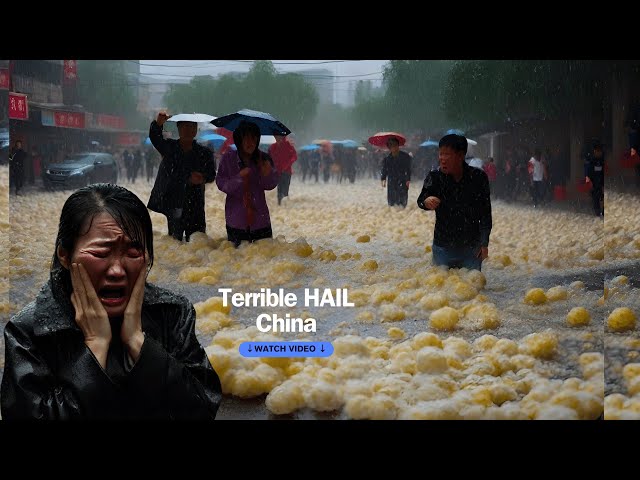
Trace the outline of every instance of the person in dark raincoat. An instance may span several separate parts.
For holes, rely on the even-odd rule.
[[[23,186],[25,173],[24,168],[27,156],[26,152],[23,150],[21,141],[17,140],[14,145],[12,152],[9,158],[10,162],[10,187],[15,189],[16,196],[18,195],[20,190]]]
[[[400,150],[399,142],[397,138],[392,137],[387,140],[387,146],[391,152],[383,159],[381,171],[381,181],[382,187],[387,186],[387,198],[389,206],[400,205],[404,208],[407,204],[408,198],[408,193],[411,177],[411,156],[405,152]]]
[[[604,217],[604,185],[605,163],[602,145],[598,141],[594,141],[591,153],[587,154],[584,165],[585,183],[592,182],[592,188],[591,193],[592,199],[592,205],[595,216]]]
[[[261,239],[273,237],[269,209],[266,201],[265,190],[272,190],[278,185],[279,175],[272,159],[267,153],[259,150],[260,130],[257,124],[243,120],[233,132],[233,138],[236,146],[236,150],[229,149],[221,158],[216,183],[221,192],[226,193],[225,210],[225,221],[229,241],[238,247],[242,241],[254,242]]]
[[[434,265],[444,265],[450,268],[464,268],[480,270],[482,261],[488,257],[489,238],[492,227],[492,219],[489,181],[487,175],[483,170],[469,166],[465,161],[468,143],[464,136],[449,133],[439,141],[439,156],[440,168],[429,172],[425,178],[422,190],[417,200],[418,207],[425,210],[435,210],[436,218],[432,248]]]
[[[5,368],[0,390],[0,407],[3,420],[136,419],[214,419],[221,400],[221,383],[195,333],[196,310],[188,299],[145,281],[153,262],[153,233],[149,212],[141,200],[123,187],[110,184],[92,184],[73,193],[67,200],[62,210],[49,279],[35,299],[7,323],[4,333],[5,349]]]
[[[195,232],[206,232],[205,205],[205,183],[214,182],[216,174],[216,166],[212,150],[195,142],[197,122],[177,121],[179,140],[162,138],[163,125],[169,117],[165,112],[160,112],[156,120],[152,121],[150,126],[149,137],[153,145],[162,157],[155,182],[147,206],[150,210],[166,215],[168,225],[168,234],[181,241],[184,235],[186,241],[190,240],[190,235]]]

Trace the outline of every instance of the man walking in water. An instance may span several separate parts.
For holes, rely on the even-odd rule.
[[[466,138],[460,135],[451,134],[443,137],[439,143],[439,169],[428,172],[417,202],[418,206],[425,210],[436,210],[436,219],[432,249],[434,265],[445,265],[451,268],[464,268],[481,270],[482,261],[488,257],[488,246],[492,223],[489,181],[487,175],[483,170],[471,167],[464,161],[468,145]]]

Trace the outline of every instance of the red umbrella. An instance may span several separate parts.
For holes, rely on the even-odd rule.
[[[386,146],[388,139],[392,138],[396,138],[399,142],[400,147],[406,143],[406,138],[401,134],[394,132],[379,132],[372,136],[368,138],[369,143],[375,146],[383,148]]]

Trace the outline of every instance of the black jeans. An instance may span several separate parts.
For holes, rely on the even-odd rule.
[[[279,181],[277,187],[277,193],[278,203],[280,206],[282,198],[289,196],[289,188],[291,180],[291,174],[284,172],[280,173]]]
[[[271,226],[266,227],[261,229],[253,230],[248,229],[244,230],[231,227],[227,225],[226,227],[228,236],[228,240],[234,244],[236,248],[239,246],[242,241],[247,241],[251,243],[264,238],[272,238],[272,230]]]
[[[190,239],[190,235],[198,231],[206,233],[205,229],[195,229],[194,231],[189,223],[182,214],[182,209],[173,209],[173,215],[167,215],[168,234],[181,242],[184,235],[184,240],[188,243]]]

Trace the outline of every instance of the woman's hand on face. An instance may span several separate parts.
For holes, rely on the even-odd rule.
[[[121,328],[120,336],[124,345],[126,345],[133,360],[137,361],[144,339],[141,322],[141,315],[147,271],[146,266],[147,262],[147,258],[145,255],[145,267],[140,272],[133,289],[124,313],[124,317]]]
[[[262,160],[259,167],[260,168],[260,172],[262,176],[267,176],[271,174],[272,168],[271,163],[267,160]]]
[[[106,311],[99,298],[83,265],[78,263],[72,263],[70,270],[73,291],[71,295],[71,301],[75,311],[75,319],[85,338],[85,343],[95,355],[104,369],[106,365],[106,358],[112,335],[109,319]]]

